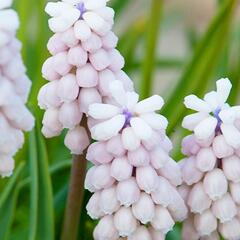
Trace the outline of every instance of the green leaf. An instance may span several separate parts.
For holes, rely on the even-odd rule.
[[[51,240],[54,239],[54,209],[52,187],[50,173],[49,175],[48,159],[45,142],[38,127],[37,128],[37,135],[38,157],[38,165],[39,173],[38,171],[39,179],[39,198],[40,198],[38,206],[38,224],[37,239]]]
[[[146,39],[146,50],[144,60],[142,64],[143,73],[143,77],[141,83],[140,90],[140,94],[141,98],[145,98],[149,96],[152,90],[153,76],[154,71],[155,67],[156,55],[156,49],[158,38],[160,26],[160,22],[161,12],[163,4],[163,0],[152,0],[151,13],[149,21],[147,25],[148,27]]]
[[[221,57],[221,50],[224,49],[225,43],[228,36],[229,26],[230,21],[233,15],[233,10],[237,0],[230,0],[223,4],[215,17],[209,27],[206,33],[200,42],[191,61],[189,63],[175,89],[166,103],[162,111],[162,114],[169,118],[170,125],[169,123],[168,133],[171,134],[176,126],[183,116],[186,110],[182,103],[185,96],[191,93],[192,94],[203,93],[206,89],[208,87],[209,81],[214,70]]]

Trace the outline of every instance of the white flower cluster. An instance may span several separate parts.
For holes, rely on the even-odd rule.
[[[45,61],[42,70],[42,74],[49,82],[41,88],[38,98],[40,107],[46,110],[43,120],[43,127],[42,132],[47,137],[51,137],[59,135],[64,128],[69,129],[65,139],[65,145],[70,149],[73,154],[81,154],[84,149],[89,145],[89,140],[87,134],[86,129],[82,127],[82,116],[88,112],[89,105],[93,103],[103,103],[109,94],[109,83],[114,80],[118,79],[124,83],[125,89],[132,90],[133,86],[131,81],[125,73],[121,70],[124,65],[124,59],[115,48],[119,40],[111,30],[113,24],[114,10],[106,6],[106,0],[65,0],[52,3],[48,3],[45,10],[51,17],[49,21],[49,27],[55,33],[49,41],[47,47],[52,56]]]
[[[15,37],[19,24],[17,13],[13,10],[9,8],[12,2],[11,0],[1,0],[0,3],[0,136],[0,175],[4,177],[11,175],[14,168],[14,162],[13,157],[19,149],[23,145],[24,139],[23,131],[28,131],[32,129],[34,124],[34,119],[32,115],[25,105],[31,86],[31,82],[26,75],[26,71],[20,54],[21,44]]]
[[[100,218],[100,221],[96,227],[94,233],[95,240],[113,240],[125,237],[130,240],[161,240],[165,239],[165,234],[172,229],[176,221],[181,221],[187,216],[187,209],[183,200],[177,191],[176,187],[182,183],[181,173],[177,163],[168,155],[172,147],[172,143],[166,135],[165,130],[168,124],[166,119],[161,115],[154,112],[161,109],[163,103],[163,99],[156,95],[138,102],[139,98],[138,94],[134,92],[125,91],[122,83],[118,81],[113,81],[109,86],[113,97],[108,99],[108,103],[97,103],[90,105],[88,115],[94,119],[90,128],[93,138],[99,141],[94,143],[88,148],[87,159],[91,161],[94,165],[87,173],[85,185],[88,190],[94,193],[88,203],[87,208],[89,215],[94,219]]]
[[[201,239],[216,240],[220,239],[220,235],[229,240],[236,240],[240,239],[240,207],[239,209],[240,201],[240,106],[231,107],[226,102],[232,86],[228,79],[221,79],[217,81],[217,90],[206,94],[202,100],[193,95],[185,97],[185,106],[198,112],[185,117],[183,121],[183,127],[194,132],[188,136],[182,142],[183,152],[187,157],[180,162],[184,184],[179,189],[188,206],[191,213],[183,225],[183,240],[196,240]]]

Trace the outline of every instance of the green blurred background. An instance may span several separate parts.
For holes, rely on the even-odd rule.
[[[240,8],[237,0],[224,0],[220,1],[212,0],[148,0],[112,0],[108,3],[114,8],[116,14],[114,31],[119,37],[119,43],[118,48],[125,57],[126,65],[124,70],[131,76],[142,98],[146,97],[154,93],[162,95],[166,103],[161,113],[168,117],[169,124],[168,132],[175,144],[173,156],[177,161],[181,158],[180,147],[181,138],[187,133],[181,128],[181,121],[186,112],[183,105],[183,97],[193,92],[201,97],[206,90],[214,88],[215,80],[221,77],[229,77],[234,85],[229,103],[236,104],[240,85]],[[47,25],[48,16],[44,12],[45,0],[15,0],[14,7],[19,13],[21,24],[18,36],[23,43],[22,53],[29,75],[33,82],[29,105],[37,119],[37,126],[30,134],[26,135],[26,144],[16,157],[16,169],[12,178],[0,180],[0,240],[16,240],[37,239],[46,240],[59,239],[62,223],[68,188],[71,159],[69,152],[63,145],[63,136],[49,140],[44,140],[40,132],[42,113],[37,106],[37,93],[45,81],[41,76],[41,67],[44,61],[49,55],[46,48],[47,41],[51,35]],[[92,240],[92,233],[95,223],[86,215],[85,206],[90,194],[85,191],[84,204],[80,219],[79,240]],[[180,234],[181,225],[177,225],[167,236],[167,240],[176,240],[181,239]]]

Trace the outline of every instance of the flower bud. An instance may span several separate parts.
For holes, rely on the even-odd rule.
[[[112,138],[107,142],[106,147],[107,151],[113,155],[117,157],[119,157],[123,156],[126,152],[126,151],[123,146],[122,139],[121,141],[121,136],[120,134]]]
[[[216,164],[217,159],[212,149],[210,148],[201,148],[196,156],[196,166],[200,171],[204,172],[211,171],[214,167]]]
[[[112,216],[108,215],[107,215],[100,220],[98,224],[94,230],[94,231],[93,235],[95,240],[117,240],[118,238],[118,234],[116,229],[114,225],[113,218]]]
[[[102,216],[103,216],[103,212],[101,210],[99,202],[100,198],[100,192],[97,192],[93,194],[89,200],[86,207],[88,215],[93,219],[97,219]]]
[[[42,122],[44,126],[50,129],[54,132],[61,132],[61,131],[63,128],[61,123],[59,122],[58,115],[59,112],[57,108],[48,108],[44,114]]]
[[[112,214],[116,211],[117,211],[120,206],[120,204],[118,200],[117,199],[116,187],[110,187],[112,188],[108,188],[101,191],[99,201],[99,206],[101,210],[104,214]]]
[[[138,137],[136,135],[131,127],[128,127],[124,129],[122,133],[122,139],[123,145],[126,150],[133,151],[137,149],[140,145],[140,141]]]
[[[218,231],[217,233],[216,231],[210,234],[211,235],[201,237],[201,240],[219,240],[220,238],[219,233],[218,235]]]
[[[83,50],[83,48],[79,46],[77,46],[70,48],[70,50],[68,52],[67,59],[69,64],[74,65],[72,66],[80,67],[84,66],[87,62],[88,58],[88,56],[87,52]]]
[[[214,201],[211,208],[214,215],[219,219],[221,223],[225,223],[225,222],[229,221],[234,218],[234,217],[237,213],[237,208],[233,200],[230,195],[230,194],[227,193],[220,199],[216,201]]]
[[[152,240],[151,236],[148,230],[145,226],[142,226],[138,227],[136,231],[131,235],[128,238],[128,240]]]
[[[140,190],[134,178],[132,176],[132,178],[119,182],[116,189],[117,199],[120,201],[121,205],[128,207],[139,200],[140,194]]]
[[[217,220],[213,214],[210,210],[206,210],[201,214],[196,214],[194,217],[194,225],[196,229],[200,236],[210,235],[213,232],[217,229]]]
[[[150,166],[145,166],[147,167],[138,167],[136,170],[136,177],[137,183],[141,190],[143,190],[147,193],[149,193],[154,192],[157,188],[158,180],[158,176],[155,170]]]
[[[240,223],[239,219],[235,218],[234,218],[231,220],[220,224],[219,229],[219,231],[224,238],[227,239],[238,240],[240,237]]]
[[[188,218],[187,220],[183,222],[182,234],[182,238],[183,240],[187,240],[191,239],[192,240],[199,240],[199,235],[195,229],[193,223],[192,218]]]
[[[187,203],[190,208],[191,212],[196,213],[200,213],[200,214],[207,209],[210,208],[211,204],[212,203],[210,199],[207,195],[204,190],[203,184],[200,182],[196,184],[195,184],[189,194],[188,200]]]
[[[3,177],[7,177],[11,176],[15,165],[13,158],[5,155],[0,155],[0,175]]]
[[[127,157],[122,157],[120,158],[115,158],[112,163],[111,166],[111,176],[115,178],[116,180],[121,181],[129,179],[132,176],[133,168],[129,163]]]
[[[79,41],[76,37],[74,32],[74,28],[72,27],[70,28],[64,32],[62,33],[61,34],[61,41],[70,48],[74,47],[75,46],[79,43]]]
[[[227,158],[225,158],[222,160],[223,170],[225,175],[227,179],[232,181],[235,182],[239,182],[240,180],[240,158],[235,155],[232,156]]]
[[[92,180],[94,173],[96,169],[96,166],[94,166],[89,169],[88,170],[86,174],[85,181],[84,185],[85,189],[89,190],[91,192],[95,192],[98,190],[93,186],[93,182]]]
[[[149,154],[143,146],[140,146],[140,147],[133,151],[128,151],[128,160],[130,164],[136,167],[147,166],[149,163],[150,159]]]
[[[160,147],[158,147],[156,148],[150,152],[150,157],[151,161],[150,159],[152,165],[155,169],[159,169],[164,166],[165,163],[170,160],[170,158],[166,151],[165,151]]]
[[[107,68],[110,64],[110,59],[108,54],[104,49],[100,49],[98,50],[94,53],[92,53],[89,55],[89,59],[91,63],[97,71],[101,71]]]
[[[82,41],[84,41],[88,40],[91,36],[91,31],[89,27],[84,20],[78,20],[74,25],[74,31],[76,38]]]
[[[218,169],[215,169],[210,172],[207,173],[204,178],[203,183],[204,189],[205,191],[208,195],[210,199],[215,200],[219,199],[224,195],[226,194],[228,189],[228,185],[227,180],[222,170]]]
[[[164,233],[164,234],[171,230],[173,228],[174,224],[174,222],[170,214],[167,209],[161,206],[157,205],[155,208],[155,214],[153,220],[151,222],[152,226],[156,229]]]
[[[200,148],[200,147],[196,141],[195,137],[194,135],[190,135],[185,137],[184,137],[182,141],[182,150],[183,154],[187,155],[188,156],[192,155],[196,155],[198,152]]]
[[[154,216],[155,212],[155,207],[152,198],[147,194],[143,192],[142,192],[139,199],[136,203],[133,204],[132,208],[133,214],[142,224],[146,224],[152,220]],[[146,210],[147,208],[147,212]]]
[[[52,57],[52,68],[53,68],[55,72],[62,76],[66,75],[67,74],[71,71],[72,67],[68,61],[67,56],[67,52],[60,52]]]
[[[127,237],[134,233],[136,231],[137,227],[137,221],[133,215],[130,208],[122,207],[116,212],[116,213],[114,216],[114,224],[119,233],[119,235],[123,237]]]
[[[234,152],[233,148],[229,145],[227,143],[223,135],[219,135],[214,138],[213,145],[212,145],[214,153],[217,157],[218,158],[225,158],[230,156],[234,154]]]
[[[231,182],[230,185],[230,192],[233,199],[236,204],[239,205],[240,203],[240,183],[235,183]]]
[[[98,50],[102,47],[102,42],[101,38],[97,35],[98,34],[92,33],[90,37],[89,37],[87,41],[83,41],[82,44],[83,49],[88,52],[91,53],[93,53]]]

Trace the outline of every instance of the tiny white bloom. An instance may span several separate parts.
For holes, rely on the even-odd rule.
[[[221,132],[225,138],[228,144],[235,148],[240,148],[240,132],[234,124],[236,119],[240,117],[240,107],[233,107],[229,106],[226,102],[231,90],[232,86],[230,79],[224,78],[216,81],[217,90],[210,92],[205,95],[203,100],[194,95],[190,95],[185,98],[184,103],[187,108],[197,111],[197,113],[190,114],[184,118],[182,123],[183,127],[189,130],[194,131],[195,136],[200,140],[206,140],[210,138],[219,132]]]
[[[91,128],[93,138],[99,141],[104,141],[116,136],[119,132],[123,132],[122,137],[125,138],[124,136],[129,136],[129,134],[124,134],[124,130],[129,131],[129,128],[131,128],[132,135],[132,139],[136,139],[131,141],[138,142],[142,140],[146,140],[151,138],[153,130],[159,130],[166,129],[167,125],[167,121],[166,118],[154,112],[160,110],[164,103],[163,99],[159,96],[155,95],[139,102],[139,95],[134,92],[125,92],[123,85],[120,81],[113,81],[110,85],[110,91],[114,100],[112,104],[107,104],[97,103],[90,105],[88,114],[93,118],[100,121],[100,122]],[[129,142],[126,138],[123,142]]]

